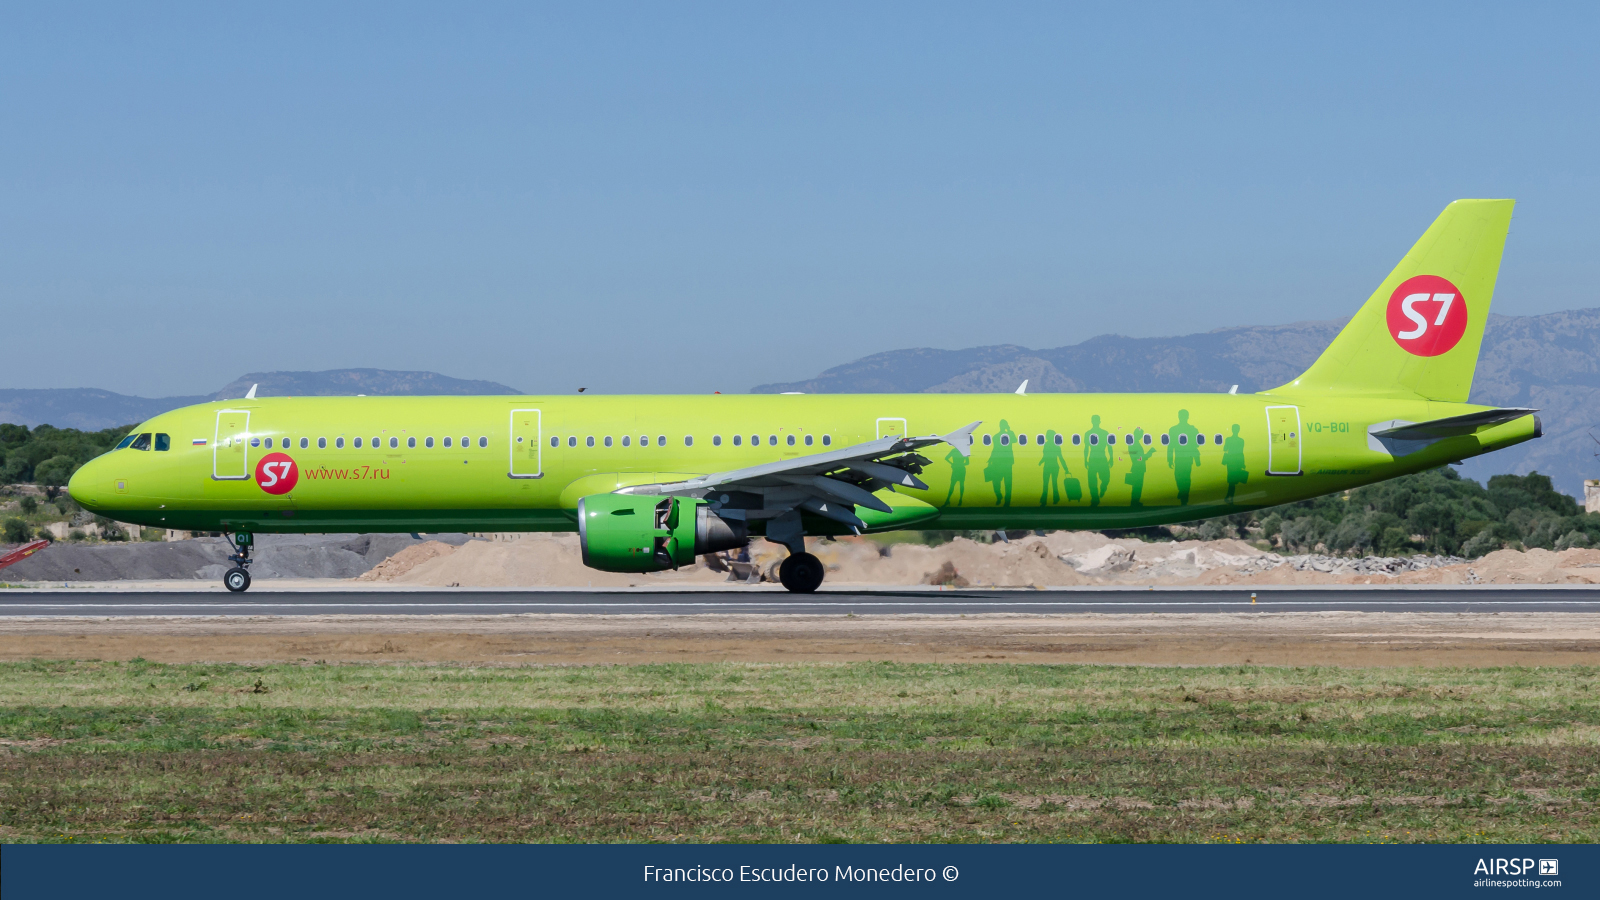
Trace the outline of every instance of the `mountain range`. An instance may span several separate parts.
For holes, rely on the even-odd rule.
[[[431,372],[367,369],[332,370],[319,372],[271,372],[246,374],[211,394],[157,398],[129,396],[98,389],[0,389],[0,421],[33,427],[42,423],[85,430],[96,430],[132,424],[173,409],[202,402],[242,398],[256,384],[258,396],[423,395],[515,395],[522,392],[495,382],[457,379]]]
[[[879,353],[829,369],[807,381],[757,385],[752,393],[1010,392],[1027,378],[1030,392],[1223,392],[1235,385],[1244,393],[1283,385],[1305,370],[1337,334],[1345,319],[1225,329],[1177,337],[1140,338],[1106,335],[1043,351],[1010,344],[955,350],[919,348]],[[1600,445],[1589,434],[1600,436],[1600,307],[1525,317],[1490,315],[1471,399],[1485,405],[1539,407],[1545,430],[1544,438],[1465,462],[1461,474],[1483,481],[1492,474],[1537,471],[1551,476],[1561,491],[1581,498],[1583,479],[1600,477]],[[209,395],[141,399],[98,389],[0,390],[0,422],[93,430],[131,424],[186,404],[243,397],[253,383],[259,396],[402,395],[514,395],[521,392],[499,383],[456,379],[434,373],[363,369],[249,373]]]
[[[1305,370],[1327,346],[1347,319],[1225,329],[1177,337],[1143,338],[1103,335],[1076,344],[1041,350],[1006,344],[950,351],[922,348],[879,353],[829,369],[807,381],[758,385],[752,392],[860,393],[1013,391],[1027,378],[1030,392],[1225,392],[1235,384],[1242,393],[1284,385]],[[1483,481],[1491,474],[1537,471],[1551,476],[1561,491],[1582,498],[1584,479],[1600,477],[1600,447],[1589,434],[1600,436],[1600,308],[1596,308],[1529,316],[1490,315],[1470,400],[1484,405],[1538,407],[1545,430],[1544,438],[1465,462],[1461,474]]]

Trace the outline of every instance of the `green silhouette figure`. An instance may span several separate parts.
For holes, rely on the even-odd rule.
[[[1187,505],[1191,483],[1191,467],[1201,464],[1198,446],[1199,431],[1188,422],[1189,414],[1188,410],[1179,410],[1179,423],[1168,430],[1167,460],[1169,467],[1173,469],[1178,493],[1179,505]]]
[[[1226,503],[1233,504],[1236,486],[1248,482],[1248,474],[1244,454],[1244,441],[1240,434],[1240,425],[1234,423],[1231,436],[1224,440],[1221,461],[1227,472],[1227,482]]]
[[[1134,430],[1134,443],[1128,450],[1132,468],[1125,478],[1126,483],[1130,485],[1132,492],[1130,506],[1135,507],[1142,506],[1141,498],[1148,460],[1156,452],[1153,447],[1145,447],[1144,442],[1145,435],[1141,427]]]
[[[956,503],[957,507],[964,503],[965,483],[969,458],[958,449],[952,448],[945,458],[951,465],[951,479],[945,503],[948,507],[952,495],[960,488],[960,496]]]
[[[994,446],[984,471],[984,479],[992,483],[996,499],[996,505],[1009,507],[1011,500],[1015,454],[1013,443],[1015,435],[1006,420],[1000,420],[998,433],[994,436]]]
[[[1043,487],[1040,506],[1059,504],[1061,494],[1057,475],[1070,474],[1061,447],[1056,443],[1057,433],[1052,430],[1046,432],[1044,449],[1039,463],[1042,467]]]
[[[1112,436],[1105,430],[1100,427],[1101,419],[1100,415],[1092,415],[1092,426],[1085,435],[1084,456],[1084,463],[1089,485],[1091,507],[1098,506],[1109,485],[1110,473],[1114,463],[1114,451],[1111,446]]]

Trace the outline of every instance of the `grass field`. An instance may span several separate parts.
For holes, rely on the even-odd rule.
[[[1411,669],[1149,668],[992,665],[676,665],[521,669],[354,665],[165,665],[139,662],[45,662],[0,664],[0,841],[1398,841],[1591,842],[1600,832],[1600,669]]]

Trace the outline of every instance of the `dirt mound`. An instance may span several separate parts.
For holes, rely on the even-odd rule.
[[[223,538],[200,538],[174,542],[89,543],[59,542],[3,571],[0,578],[11,581],[52,583],[84,581],[218,579],[233,564],[226,560],[232,549]],[[279,578],[354,578],[396,554],[423,541],[406,534],[331,534],[327,535],[257,535],[251,575],[257,580]],[[467,542],[467,535],[430,535],[430,541],[453,545]]]
[[[457,547],[437,541],[429,541],[407,547],[358,577],[358,581],[391,581],[409,572],[419,564],[455,552]]]
[[[1473,562],[1436,557],[1379,557],[1283,556],[1237,540],[1150,543],[1091,532],[1056,532],[1049,535],[989,544],[962,538],[934,547],[917,544],[882,545],[868,538],[849,537],[826,541],[808,540],[808,549],[824,563],[829,585],[930,585],[989,587],[1044,587],[1084,585],[1361,584],[1525,584],[1600,583],[1600,550],[1500,551]],[[429,586],[534,587],[583,586],[602,587],[655,586],[726,582],[729,576],[702,563],[673,572],[638,575],[599,572],[583,566],[577,536],[570,534],[536,534],[508,543],[473,542],[453,551],[413,547],[367,576],[370,580]],[[749,546],[751,561],[768,581],[776,581],[776,568],[788,551],[759,539]]]

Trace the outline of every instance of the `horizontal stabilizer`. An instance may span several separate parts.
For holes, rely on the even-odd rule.
[[[1538,409],[1524,408],[1499,408],[1418,423],[1396,420],[1377,423],[1368,429],[1370,448],[1377,452],[1385,452],[1395,457],[1407,456],[1446,438],[1469,435],[1536,413]]]

